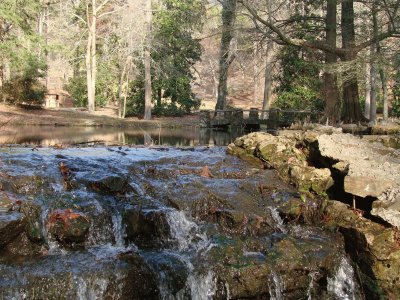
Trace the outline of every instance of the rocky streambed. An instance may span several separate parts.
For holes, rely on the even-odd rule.
[[[247,160],[226,154],[226,148],[139,148],[117,147],[52,149],[7,148],[0,150],[0,299],[364,299],[394,298],[398,293],[398,278],[390,277],[391,283],[379,277],[376,268],[392,269],[398,266],[392,261],[399,252],[394,248],[384,252],[381,245],[395,246],[393,228],[373,223],[356,215],[343,204],[323,200],[302,192],[282,180],[281,168],[270,160],[255,158],[256,142],[249,149],[245,138],[229,149]],[[333,179],[324,178],[321,183],[297,184],[300,190],[322,195]],[[319,171],[307,172],[303,176],[320,176]],[[286,153],[286,149],[280,148],[275,153]],[[378,259],[380,266],[373,265]]]

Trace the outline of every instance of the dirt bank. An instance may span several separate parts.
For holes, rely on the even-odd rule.
[[[118,118],[115,109],[109,108],[100,108],[95,113],[91,114],[84,110],[59,108],[60,109],[37,109],[31,110],[0,104],[0,124],[11,126],[43,125],[66,126],[103,126],[126,127],[170,127],[197,126],[199,118],[196,114],[180,117],[168,117],[154,118],[150,121],[142,120],[138,118],[127,118],[123,120]]]

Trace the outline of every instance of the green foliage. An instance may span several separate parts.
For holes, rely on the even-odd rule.
[[[395,75],[394,77],[393,96],[391,113],[393,116],[400,117],[400,71],[398,70]]]
[[[86,77],[82,76],[78,76],[70,79],[70,80],[64,87],[72,97],[74,101],[74,107],[85,107],[88,105],[87,84]],[[99,107],[104,107],[107,103],[110,98],[116,96],[113,92],[113,86],[108,84],[107,78],[105,78],[105,74],[99,71],[98,76],[96,83],[96,94],[95,105]]]
[[[153,27],[152,49],[151,53],[152,61],[152,98],[157,101],[153,113],[160,115],[179,115],[184,113],[188,113],[193,109],[197,109],[200,105],[200,100],[196,98],[191,89],[191,83],[194,79],[193,72],[193,66],[201,57],[202,49],[199,41],[193,38],[193,33],[200,29],[202,25],[200,22],[201,16],[205,13],[203,0],[163,0],[160,9],[155,13]],[[132,86],[130,98],[128,102],[127,115],[142,114],[144,97],[144,69],[142,63],[138,63],[140,73],[137,79]]]
[[[322,111],[324,107],[324,103],[320,92],[322,83],[319,77],[320,70],[318,64],[314,61],[318,60],[318,57],[311,57],[311,53],[306,50],[290,46],[286,46],[281,51],[278,56],[280,63],[281,71],[275,79],[278,83],[278,85],[275,90],[277,95],[277,99],[274,105],[279,108],[284,109]]]
[[[63,87],[66,89],[73,99],[75,108],[76,107],[86,107],[88,103],[87,89],[87,85],[86,78],[84,77],[75,77],[70,79],[70,81]]]
[[[43,44],[40,38],[33,29],[35,27],[37,15],[41,8],[40,2],[36,0],[2,0],[0,3],[0,65],[8,64],[10,71],[10,79],[5,82],[2,89],[2,95],[3,99],[12,104],[30,104],[39,105],[43,103],[46,90],[45,86],[39,80],[45,77],[46,69],[46,64],[40,58],[39,51],[33,51],[39,48],[43,50]],[[32,44],[38,46],[31,50]]]
[[[25,60],[21,60],[17,66],[13,66],[13,75],[9,80],[4,83],[3,90],[3,99],[12,104],[20,104],[41,105],[43,102],[45,94],[47,90],[43,83],[39,81],[45,77],[45,73],[43,70],[45,67],[44,63],[38,60],[33,56],[28,56]]]

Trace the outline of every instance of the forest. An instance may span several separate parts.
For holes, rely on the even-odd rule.
[[[119,117],[138,116],[149,119],[154,115],[183,115],[199,109],[204,98],[214,100],[216,109],[225,109],[232,105],[231,101],[241,84],[248,95],[249,106],[259,103],[264,111],[272,107],[323,112],[325,122],[330,124],[368,122],[375,122],[378,116],[384,120],[400,115],[400,97],[399,12],[400,0],[376,1],[333,0],[319,1],[223,0],[3,0],[0,4],[0,101],[12,104],[28,104],[43,105],[46,95],[64,93],[71,97],[75,107],[86,107],[90,113],[99,107],[111,104],[117,106]]]

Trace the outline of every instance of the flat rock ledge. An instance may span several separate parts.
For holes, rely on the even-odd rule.
[[[324,195],[329,188],[335,184],[332,173],[340,174],[344,179],[344,191],[357,197],[362,198],[371,197],[375,199],[371,213],[396,227],[400,228],[400,151],[386,147],[380,143],[374,143],[349,134],[344,134],[331,127],[325,127],[321,129],[306,131],[283,131],[277,136],[262,132],[252,133],[237,139],[228,146],[227,153],[243,157],[256,157],[262,160],[267,167],[276,169],[282,178],[296,185],[300,192],[309,192],[319,195]]]

